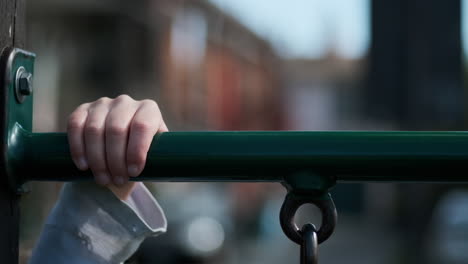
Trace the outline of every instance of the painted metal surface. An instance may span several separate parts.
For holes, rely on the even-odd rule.
[[[318,176],[344,181],[387,181],[468,182],[468,132],[462,132],[169,132],[156,136],[148,154],[147,164],[141,176],[132,180],[160,181],[283,181],[289,177],[296,187],[309,184],[311,188],[325,182],[316,180]],[[12,172],[16,173],[14,178],[22,182],[30,180],[41,180],[64,181],[86,179],[91,179],[90,172],[79,172],[71,161],[66,133],[32,133],[19,126],[12,126],[9,154],[12,161]]]
[[[23,143],[17,135],[21,131],[32,131],[32,119],[33,99],[32,94],[28,96],[24,96],[20,102],[17,98],[16,94],[17,76],[18,69],[23,69],[32,75],[34,72],[34,66],[35,54],[16,48],[11,50],[7,58],[5,76],[5,84],[4,82],[6,100],[5,103],[5,116],[6,122],[2,147],[5,154],[2,158],[5,165],[4,169],[9,181],[10,186],[14,191],[21,187],[22,182],[19,168],[26,166],[23,159],[25,148],[17,146]]]

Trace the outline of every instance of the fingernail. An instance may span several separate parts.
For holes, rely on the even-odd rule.
[[[128,168],[128,172],[129,176],[134,177],[138,176],[139,171],[138,166],[134,165],[130,165]]]
[[[122,185],[126,182],[125,181],[124,177],[118,176],[114,178],[114,184],[118,185]]]
[[[80,158],[78,159],[77,164],[79,169],[84,170],[88,169],[88,164],[85,158],[81,157],[83,158]]]
[[[109,184],[110,180],[110,178],[108,174],[104,173],[101,173],[97,175],[96,178],[97,183],[101,185],[105,185]]]

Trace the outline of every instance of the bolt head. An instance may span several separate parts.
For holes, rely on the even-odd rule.
[[[18,81],[19,88],[19,92],[22,96],[23,95],[27,96],[32,94],[33,87],[32,84],[32,74],[30,73],[23,73],[20,77]]]

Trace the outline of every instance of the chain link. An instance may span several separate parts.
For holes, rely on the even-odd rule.
[[[302,227],[300,232],[302,236],[302,240],[300,256],[300,264],[318,264],[318,242],[316,230],[315,226],[311,223],[307,223]]]

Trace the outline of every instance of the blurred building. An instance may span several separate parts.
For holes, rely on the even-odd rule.
[[[372,123],[367,122],[365,117],[360,114],[359,107],[360,103],[359,92],[364,84],[367,77],[367,63],[366,58],[348,59],[338,56],[331,52],[322,58],[314,59],[289,59],[284,61],[283,66],[283,73],[288,93],[285,95],[287,107],[288,127],[294,130],[363,130],[372,128],[375,129],[383,129],[383,125],[376,122]]]
[[[247,28],[206,1],[158,1],[156,9],[161,11],[164,23],[159,23],[163,33],[161,55],[162,85],[163,101],[172,104],[168,107],[178,123],[195,127],[222,130],[273,130],[282,128],[283,103],[281,99],[282,91],[279,66],[281,62],[268,43],[254,34]]]
[[[101,96],[113,96],[123,93],[127,93],[137,98],[153,98],[159,102],[171,128],[180,129],[208,129],[227,130],[252,129],[261,130],[282,128],[282,118],[281,83],[278,65],[280,62],[268,43],[206,1],[141,1],[137,3],[122,1],[66,1],[42,0],[30,2],[28,19],[31,49],[38,53],[38,70],[38,76],[48,76],[48,80],[37,80],[39,88],[48,90],[40,93],[36,104],[40,113],[49,110],[48,121],[51,125],[37,124],[38,129],[63,129],[67,114],[80,103],[93,100]],[[47,97],[42,105],[41,100],[46,93]]]

